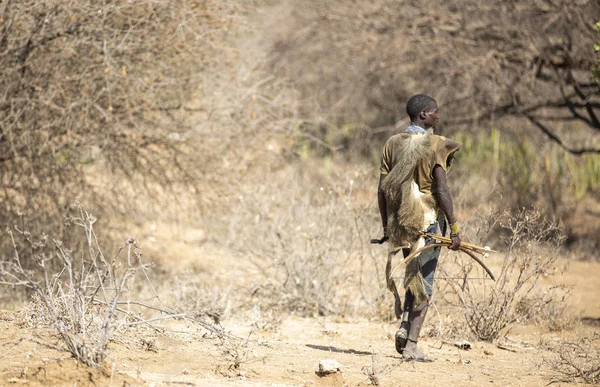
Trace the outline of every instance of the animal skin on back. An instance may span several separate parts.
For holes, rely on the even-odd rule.
[[[424,194],[420,192],[414,177],[416,168],[423,158],[431,154],[431,135],[423,134],[401,133],[391,138],[394,148],[394,154],[393,167],[381,184],[386,198],[388,214],[388,234],[392,245],[398,248],[405,247],[414,248],[418,242],[422,232],[428,222],[435,219],[435,198],[430,194]]]

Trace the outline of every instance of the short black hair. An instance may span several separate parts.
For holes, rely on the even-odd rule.
[[[407,113],[410,117],[411,121],[417,118],[420,112],[424,110],[429,108],[433,108],[437,106],[437,102],[431,97],[427,95],[423,94],[418,94],[411,97],[407,103],[406,108]]]

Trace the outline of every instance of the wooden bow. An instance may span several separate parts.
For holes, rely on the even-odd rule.
[[[425,251],[435,247],[444,246],[448,247],[452,245],[452,240],[437,234],[425,233],[424,236],[434,239],[437,243],[426,245],[414,251],[410,254],[391,271],[390,278],[401,267],[407,264],[416,256]],[[474,260],[487,272],[491,279],[495,281],[495,277],[489,268],[485,265],[481,259],[474,254],[475,252],[481,254],[485,257],[490,252],[494,252],[496,251],[468,243],[460,243],[459,250],[470,256]]]

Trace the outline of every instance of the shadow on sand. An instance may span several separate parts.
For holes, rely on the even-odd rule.
[[[359,355],[370,355],[373,353],[364,351],[359,351],[352,349],[342,349],[330,346],[315,345],[311,344],[306,344],[307,347],[314,349],[331,352],[340,353],[352,354]]]

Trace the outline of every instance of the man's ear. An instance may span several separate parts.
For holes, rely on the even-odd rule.
[[[426,111],[424,110],[422,110],[419,114],[420,119],[423,120],[426,118]]]

